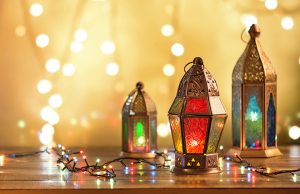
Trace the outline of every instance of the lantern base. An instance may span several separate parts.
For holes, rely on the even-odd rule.
[[[175,167],[171,170],[176,174],[174,175],[199,175],[204,174],[219,173],[220,171],[220,169],[218,167],[216,168],[198,169],[192,169],[188,168],[190,169],[184,168]]]
[[[120,155],[122,157],[126,157],[141,158],[155,158],[155,153],[146,153],[130,152],[124,152],[122,151]]]
[[[228,152],[229,155],[234,155],[235,153],[241,156],[241,157],[248,158],[266,158],[278,156],[281,156],[282,154],[278,148],[276,146],[275,148],[261,149],[257,149],[241,150],[238,148],[231,148]]]

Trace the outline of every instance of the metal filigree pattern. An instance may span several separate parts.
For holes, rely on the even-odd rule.
[[[146,113],[147,111],[144,99],[143,100],[143,95],[140,93],[138,93],[134,100],[132,108],[132,111],[135,113]]]
[[[189,79],[192,72],[192,69],[189,69],[186,73],[184,77],[181,79],[178,89],[177,96],[182,97],[186,96],[186,91]]]
[[[245,50],[238,60],[234,68],[232,75],[232,79],[233,83],[242,83],[243,81],[243,68],[246,58],[249,45],[250,44],[248,44]]]
[[[183,98],[177,97],[174,101],[169,111],[169,113],[176,114],[180,114],[182,110],[183,104]]]
[[[215,80],[212,76],[210,72],[206,69],[204,69],[204,74],[206,77],[207,84],[208,90],[208,92],[210,96],[219,96],[219,93],[216,81]]]
[[[257,83],[263,83],[265,79],[264,70],[263,64],[262,64],[259,53],[256,46],[255,41],[252,41],[249,46],[249,52],[246,58],[244,69],[244,77],[243,75],[244,82]]]

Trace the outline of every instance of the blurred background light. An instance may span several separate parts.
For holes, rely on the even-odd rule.
[[[257,24],[257,20],[256,16],[255,16],[251,14],[243,14],[241,17],[242,24],[244,25],[247,31],[248,31],[251,25],[253,24]]]
[[[62,106],[63,102],[63,100],[60,94],[54,94],[50,96],[49,101],[49,105],[54,108],[58,108]]]
[[[52,58],[48,60],[47,61],[45,65],[46,70],[50,73],[57,73],[55,72],[59,71],[61,65],[59,60],[54,58]]]
[[[171,51],[174,56],[182,56],[184,53],[184,48],[182,44],[178,43],[174,43],[171,47]]]
[[[37,36],[36,39],[36,44],[37,46],[42,48],[48,46],[49,42],[49,38],[48,35],[44,34],[41,34]]]
[[[44,94],[48,93],[52,88],[52,83],[48,80],[43,80],[39,81],[37,85],[37,89],[39,93]]]
[[[38,3],[33,3],[30,7],[30,13],[31,15],[36,17],[42,15],[42,14],[44,10],[44,9],[42,5]]]
[[[157,133],[159,137],[167,137],[170,133],[170,128],[168,122],[167,124],[163,123],[162,123],[158,125],[157,128]]]
[[[287,16],[283,18],[282,17],[281,24],[282,28],[286,30],[291,30],[294,26],[294,21],[292,17]]]
[[[76,41],[85,41],[87,38],[87,31],[83,29],[77,29],[74,34],[74,37]]]
[[[62,71],[64,75],[69,77],[73,75],[74,75],[76,70],[74,65],[69,63],[70,64],[65,64],[63,67]]]
[[[115,76],[117,75],[119,71],[119,67],[117,63],[111,62],[112,63],[108,63],[106,66],[106,71],[107,75],[111,76]]]
[[[269,10],[273,10],[277,8],[278,4],[277,0],[265,0],[264,4],[265,2],[265,7]]]
[[[290,138],[294,140],[295,140],[299,139],[300,135],[300,128],[297,126],[293,126],[289,128],[289,132],[288,133]]]
[[[166,24],[162,26],[161,31],[162,35],[167,37],[172,36],[174,31],[173,26],[169,24]]]
[[[175,67],[171,64],[166,64],[165,66],[164,64],[163,71],[164,75],[168,76],[169,77],[174,75],[175,71]]]
[[[116,48],[115,49],[115,45],[113,41],[106,40],[108,41],[104,41],[101,45],[100,49],[103,53],[107,55],[112,54],[114,53]]]
[[[79,41],[73,41],[70,46],[71,51],[74,53],[80,53],[78,52],[82,51],[83,47],[82,43]]]
[[[26,33],[26,28],[22,25],[20,25],[16,27],[15,32],[16,36],[21,37],[23,37]]]

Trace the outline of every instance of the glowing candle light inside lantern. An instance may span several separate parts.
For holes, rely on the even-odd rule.
[[[174,56],[182,56],[184,53],[184,48],[182,44],[178,43],[174,43],[171,48],[171,51]]]
[[[101,46],[100,49],[103,53],[107,55],[112,54],[114,53],[116,48],[115,47],[115,46],[114,42],[110,41],[104,41]]]
[[[175,71],[175,67],[171,64],[168,64],[164,65],[163,69],[163,73],[167,76],[169,77],[174,75]]]
[[[39,93],[44,94],[48,93],[52,88],[52,83],[48,80],[42,80],[38,82],[37,89]]]
[[[137,122],[136,124],[136,128],[134,136],[135,138],[134,137],[135,142],[135,146],[145,146],[145,133],[143,124],[141,122]]]
[[[294,26],[294,21],[292,17],[284,17],[283,19],[282,17],[281,24],[282,28],[286,30],[291,30]]]
[[[173,26],[169,24],[166,24],[162,26],[161,31],[162,35],[167,37],[172,36],[174,31]]]
[[[42,5],[38,3],[35,3],[30,6],[30,10],[29,10],[31,15],[37,17],[41,15],[42,15],[43,11],[44,11],[44,9]]]
[[[76,70],[75,71],[75,66],[72,64],[66,64],[64,65],[62,70],[64,75],[69,77],[73,75],[74,75]]]
[[[115,76],[117,75],[119,71],[119,67],[117,63],[111,62],[112,63],[108,63],[106,67],[106,73],[110,76]]]
[[[49,39],[48,35],[44,34],[41,34],[37,36],[36,39],[36,44],[37,46],[42,48],[46,47],[49,43]]]
[[[59,60],[54,58],[52,58],[48,60],[47,61],[45,65],[46,70],[50,73],[54,73],[58,71],[59,71],[61,65]]]

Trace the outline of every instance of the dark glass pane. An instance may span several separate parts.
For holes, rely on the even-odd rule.
[[[202,154],[204,151],[205,144],[206,138],[207,129],[209,124],[209,118],[205,118],[201,117],[203,118],[184,118],[184,127],[185,135],[186,149],[187,153],[198,153]]]
[[[270,95],[269,104],[267,112],[267,146],[275,146],[276,127],[276,112],[275,108],[274,101],[272,93]]]
[[[129,139],[128,134],[128,122],[129,118],[128,117],[124,117],[123,115],[122,122],[122,143],[123,151],[128,151],[128,137]]]

